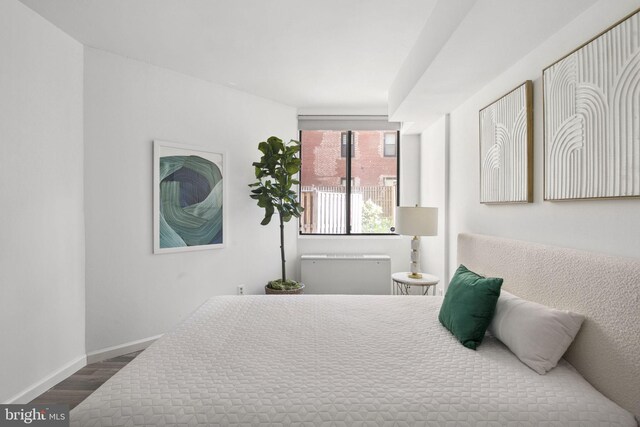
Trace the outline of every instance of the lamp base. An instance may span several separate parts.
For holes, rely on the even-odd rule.
[[[420,248],[420,238],[415,235],[411,241],[411,263],[410,272],[408,275],[409,278],[414,279],[421,279],[423,275],[419,272]]]

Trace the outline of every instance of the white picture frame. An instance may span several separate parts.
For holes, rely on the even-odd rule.
[[[224,248],[228,238],[226,225],[228,216],[227,214],[226,153],[202,147],[160,140],[153,140],[153,253],[157,254],[216,249]]]

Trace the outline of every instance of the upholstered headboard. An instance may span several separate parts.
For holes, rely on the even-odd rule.
[[[640,259],[622,258],[564,248],[474,234],[459,234],[458,239],[458,262],[465,265],[470,269],[484,275],[504,278],[503,288],[520,297],[552,307],[581,313],[587,317],[578,335],[564,357],[599,391],[640,418]]]

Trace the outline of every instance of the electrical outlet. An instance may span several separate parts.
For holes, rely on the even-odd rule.
[[[238,285],[237,290],[238,295],[244,295],[244,285]]]

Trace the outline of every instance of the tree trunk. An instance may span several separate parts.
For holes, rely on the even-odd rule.
[[[282,279],[283,285],[286,281],[285,257],[284,240],[284,223],[283,218],[281,214],[279,214],[280,228],[280,239],[281,243],[280,247],[281,251],[281,261],[282,275]]]

